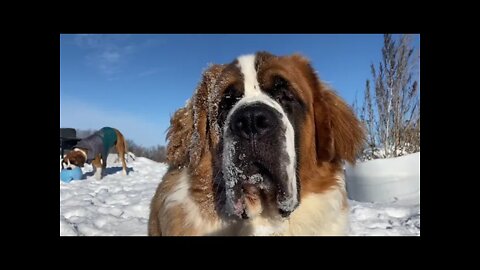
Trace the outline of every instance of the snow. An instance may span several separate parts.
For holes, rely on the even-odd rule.
[[[101,180],[96,180],[91,173],[93,167],[87,164],[82,171],[88,176],[83,180],[75,180],[69,183],[60,182],[60,236],[146,236],[150,202],[158,185],[168,168],[166,164],[160,163],[141,157],[137,157],[133,160],[128,160],[129,175],[123,177],[120,163],[115,154],[110,154],[107,163],[106,176]],[[389,203],[371,203],[349,200],[351,208],[351,235],[420,235],[420,208],[416,197]]]
[[[134,162],[130,160],[127,164],[129,171],[129,176],[122,175],[121,165],[115,154],[110,154],[107,161],[107,174],[102,180],[98,180],[90,173],[93,169],[91,165],[86,164],[82,171],[88,176],[83,180],[75,180],[69,183],[60,182],[60,235],[146,235],[149,212],[149,205],[157,186],[168,167],[162,163],[158,163],[142,157],[137,157]]]
[[[420,152],[395,158],[379,159],[359,163],[355,166],[346,165],[346,185],[348,194],[351,204],[351,233],[354,235],[420,235]]]
[[[399,201],[392,203],[368,203],[349,200],[351,210],[350,211],[350,223],[351,235],[360,236],[420,236],[420,205],[415,203],[408,203]]]
[[[399,200],[401,201],[419,198],[420,186],[420,152],[415,153],[395,158],[379,159],[359,163],[353,167],[348,164],[346,166],[346,185],[350,200],[351,199],[364,202],[393,202]]]

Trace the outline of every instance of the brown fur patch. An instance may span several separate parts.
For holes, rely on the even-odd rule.
[[[148,228],[148,233],[150,236],[173,235],[195,235],[196,233],[194,228],[185,224],[186,216],[185,212],[189,209],[183,209],[181,204],[176,205],[168,208],[164,206],[165,200],[169,194],[171,194],[177,183],[180,176],[180,170],[170,170],[163,178],[163,180],[157,189],[150,206],[150,214]]]
[[[188,166],[195,169],[201,159],[204,152],[209,150],[210,142],[218,143],[218,138],[214,138],[207,136],[210,128],[208,114],[210,109],[209,105],[211,102],[208,97],[212,95],[214,82],[218,76],[223,71],[224,65],[211,65],[203,74],[202,79],[191,101],[183,108],[176,111],[170,122],[171,124],[167,133],[167,137],[169,141],[167,148],[167,161],[174,166],[179,167]]]
[[[323,90],[317,97],[314,104],[315,110],[317,149],[320,161],[330,161],[345,160],[351,163],[355,163],[356,155],[362,148],[364,141],[365,135],[361,124],[355,116],[351,108],[331,90]],[[322,88],[326,88],[323,84]]]
[[[72,164],[76,166],[83,167],[86,160],[85,156],[80,152],[76,151],[69,151],[65,156],[63,160],[63,161],[67,165],[69,160],[71,165]]]
[[[187,165],[189,159],[188,154],[189,154],[188,149],[189,141],[191,137],[193,130],[193,120],[192,107],[189,103],[187,106],[176,111],[172,118],[171,117],[170,126],[167,133],[167,137],[169,141],[167,148],[167,162],[173,166],[178,167]]]
[[[115,145],[119,159],[121,160],[123,169],[127,172],[127,167],[125,159],[125,154],[129,152],[128,151],[127,143],[123,135],[119,130],[115,129],[114,129],[117,136],[117,141]]]
[[[302,76],[296,76],[299,80],[298,84],[302,85],[302,89],[310,89],[311,95],[307,95],[304,90],[300,94],[313,106],[309,107],[313,110],[312,114],[315,120],[315,142],[317,153],[317,158],[319,162],[326,161],[326,162],[344,160],[354,163],[356,155],[362,147],[365,139],[365,133],[361,124],[351,108],[336,93],[319,80],[309,62],[305,57],[298,55],[294,55],[289,58],[297,67],[289,70],[301,71]]]
[[[101,161],[102,157],[101,159],[101,154],[97,154],[97,155],[93,161],[92,160],[92,165],[96,168],[105,168],[106,164]]]

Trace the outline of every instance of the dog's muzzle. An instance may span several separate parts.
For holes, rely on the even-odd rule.
[[[260,103],[244,106],[240,108],[231,116],[230,123],[230,129],[232,130],[232,134],[236,135],[241,140],[253,141],[258,140],[263,140],[264,138],[278,130],[280,126],[280,122],[278,114],[274,109],[267,105]]]
[[[224,178],[226,183],[227,213],[246,219],[245,210],[245,200],[250,199],[255,201],[266,200],[266,203],[271,205],[275,204],[278,211],[284,217],[289,216],[293,209],[291,205],[292,197],[296,201],[290,182],[296,179],[290,179],[286,170],[286,165],[290,160],[286,148],[286,128],[283,122],[282,114],[267,104],[257,102],[244,105],[232,112],[224,135],[226,140],[224,152]]]

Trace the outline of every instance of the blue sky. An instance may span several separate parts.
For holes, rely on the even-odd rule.
[[[82,129],[99,129],[104,126],[116,127],[128,138],[143,146],[164,145],[166,132],[171,115],[190,98],[201,78],[201,73],[209,63],[228,63],[238,56],[264,50],[280,55],[298,52],[310,59],[320,78],[328,83],[350,104],[354,101],[356,91],[361,99],[366,79],[371,78],[370,63],[378,64],[381,58],[381,48],[383,44],[383,34],[359,34],[347,35],[343,34],[273,35],[269,34],[245,35],[222,34],[210,35],[139,34],[125,35],[77,35],[69,34],[60,36],[60,126]],[[414,35],[413,46],[419,50],[419,35]]]

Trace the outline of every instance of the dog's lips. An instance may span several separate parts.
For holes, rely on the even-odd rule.
[[[248,219],[250,214],[247,215],[247,213],[251,213],[249,209],[252,207],[256,208],[266,203],[274,203],[274,199],[277,192],[273,184],[269,175],[264,175],[257,173],[248,177],[241,183],[239,183],[239,189],[237,189],[238,194],[238,198],[234,201],[233,206],[233,214],[237,217],[243,219]],[[266,200],[270,202],[264,201]]]
[[[231,203],[230,214],[238,218],[243,219],[249,218],[252,210],[255,212],[264,207],[279,207],[278,203],[276,200],[278,194],[283,191],[277,181],[281,181],[280,175],[271,172],[268,167],[258,162],[254,162],[241,169],[245,173],[234,187],[229,188],[235,195],[231,197]]]
[[[237,217],[242,217],[242,216],[245,211],[245,207],[243,198],[239,198],[234,204],[234,215],[239,216]]]
[[[247,213],[246,215],[247,209],[247,205],[248,203],[252,204],[259,200],[261,193],[260,195],[261,190],[260,185],[256,184],[249,183],[245,183],[243,184],[242,184],[239,198],[233,203],[233,214],[239,218],[245,219],[248,218]]]
[[[260,195],[260,189],[261,189],[259,185],[257,184],[246,183],[242,185],[242,189],[244,193],[247,197],[256,197]]]

